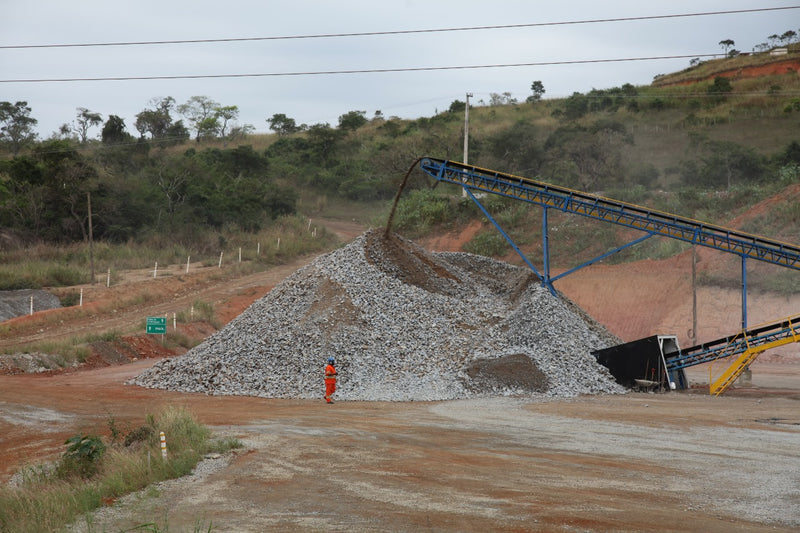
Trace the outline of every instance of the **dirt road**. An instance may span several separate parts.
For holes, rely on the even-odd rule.
[[[122,427],[143,423],[144,416],[166,405],[183,405],[218,433],[238,437],[246,446],[224,467],[160,485],[153,491],[124,499],[92,518],[93,531],[125,529],[153,521],[180,532],[213,523],[214,531],[535,531],[790,531],[800,527],[800,480],[798,442],[800,435],[800,390],[739,389],[734,395],[714,399],[702,393],[634,394],[553,401],[513,398],[444,402],[389,403],[289,401],[172,393],[123,385],[152,361],[142,361],[128,365],[53,376],[0,376],[3,398],[0,433],[15,436],[13,443],[3,439],[3,460],[25,458],[27,445],[49,443],[54,454],[65,437],[78,431],[107,433],[109,416]]]

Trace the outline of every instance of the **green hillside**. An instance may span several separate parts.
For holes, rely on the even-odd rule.
[[[240,130],[223,135],[211,129],[197,131],[196,140],[175,114],[174,100],[164,99],[162,107],[139,114],[153,120],[134,138],[120,118],[111,116],[102,126],[101,140],[82,140],[74,136],[17,142],[5,136],[0,147],[0,217],[2,254],[13,253],[14,243],[86,244],[90,229],[95,240],[111,247],[122,245],[175,250],[167,262],[188,253],[212,260],[222,243],[253,242],[290,225],[298,233],[308,218],[355,218],[367,225],[383,224],[402,177],[415,159],[423,155],[462,161],[465,102],[454,101],[447,112],[410,121],[355,110],[341,116],[338,124],[296,125],[290,117],[273,115],[273,135],[249,135]],[[766,216],[743,218],[739,228],[793,243],[800,243],[800,203],[796,185],[800,180],[800,80],[796,71],[756,77],[723,77],[716,74],[746,67],[747,56],[699,64],[684,72],[659,77],[653,85],[638,87],[628,84],[558,99],[515,101],[504,94],[493,95],[489,102],[471,102],[469,117],[469,163],[583,190],[722,225],[731,223],[758,202],[775,197]],[[455,189],[434,185],[417,170],[400,204],[394,229],[413,238],[458,228],[484,215]],[[554,264],[565,267],[630,240],[630,235],[611,226],[555,214],[550,221],[560,240],[552,251]],[[504,227],[535,261],[539,252],[540,211],[500,197],[486,200]],[[668,257],[684,250],[677,242],[648,242],[611,259],[615,261]],[[509,258],[509,247],[488,227],[465,246],[468,251]],[[89,225],[87,198],[91,197],[92,229]],[[771,60],[769,54],[759,54],[760,65]]]

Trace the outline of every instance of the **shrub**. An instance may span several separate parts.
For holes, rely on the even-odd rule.
[[[59,477],[66,478],[76,475],[86,479],[91,477],[97,473],[101,459],[105,453],[106,447],[99,436],[77,434],[64,441],[68,446],[62,457],[58,466],[56,472]]]
[[[509,249],[509,244],[499,232],[494,231],[479,233],[463,246],[464,250],[470,253],[491,257],[496,257],[505,254]]]
[[[421,234],[428,231],[431,227],[451,221],[457,217],[457,210],[452,209],[450,200],[445,196],[440,195],[428,189],[413,191],[399,202],[397,208],[394,219],[394,227],[401,230],[405,230],[415,234]]]

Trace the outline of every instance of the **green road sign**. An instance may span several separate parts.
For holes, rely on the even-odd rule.
[[[146,322],[146,333],[151,334],[166,334],[166,317],[147,317]]]

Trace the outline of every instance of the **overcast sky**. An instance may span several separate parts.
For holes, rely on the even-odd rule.
[[[686,69],[692,57],[722,53],[719,41],[731,39],[739,51],[747,52],[771,35],[791,30],[800,33],[800,9],[648,20],[545,25],[496,29],[181,44],[3,49],[8,46],[287,37],[555,23],[796,6],[800,1],[760,0],[673,0],[565,1],[497,0],[492,2],[465,0],[334,0],[212,0],[0,0],[0,101],[27,101],[38,124],[37,130],[43,139],[75,118],[79,106],[101,114],[104,120],[112,114],[122,117],[133,135],[135,115],[149,106],[151,99],[172,96],[179,105],[195,95],[206,96],[222,105],[239,107],[239,124],[251,124],[259,132],[268,132],[267,118],[280,112],[301,123],[338,125],[338,116],[351,111],[365,111],[369,119],[379,110],[386,117],[414,118],[432,115],[472,92],[472,103],[488,102],[491,93],[509,93],[522,102],[529,96],[532,81],[542,80],[548,98],[619,86],[649,84],[655,75]],[[203,79],[17,82],[6,80],[217,75],[268,74],[264,76]],[[364,71],[521,64],[528,66],[369,73],[309,74],[334,71]],[[692,56],[676,59],[559,65],[540,64],[662,56]]]

